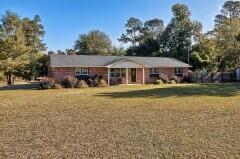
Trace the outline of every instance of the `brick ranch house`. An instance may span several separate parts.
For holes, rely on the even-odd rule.
[[[62,81],[65,77],[71,76],[79,78],[84,77],[90,77],[98,75],[100,77],[106,80],[109,85],[117,80],[118,83],[127,84],[141,84],[150,83],[156,81],[161,73],[167,74],[170,77],[175,75],[182,77],[188,77],[188,71],[191,66],[178,60],[173,58],[159,57],[144,57],[122,56],[98,56],[76,55],[49,55],[49,77],[53,78],[58,82]]]

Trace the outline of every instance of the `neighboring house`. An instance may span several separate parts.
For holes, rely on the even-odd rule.
[[[104,79],[110,84],[117,80],[119,83],[126,84],[141,84],[150,83],[156,81],[161,73],[167,74],[170,76],[175,76],[188,77],[188,71],[191,66],[178,60],[173,58],[159,57],[144,57],[122,56],[97,56],[75,55],[49,55],[49,77],[53,78],[59,82],[65,78],[69,76],[81,77],[98,75],[100,77]]]

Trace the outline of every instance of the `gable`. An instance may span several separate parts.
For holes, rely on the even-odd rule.
[[[131,60],[127,59],[125,60],[124,60],[114,63],[110,65],[109,66],[109,67],[114,68],[141,68],[144,66],[142,65],[137,63]]]

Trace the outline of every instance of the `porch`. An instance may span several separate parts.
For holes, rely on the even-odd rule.
[[[108,68],[107,80],[109,85],[112,84],[128,84],[126,85],[135,84],[145,84],[145,68],[143,67],[141,68]]]
[[[107,66],[108,71],[107,76],[107,80],[109,85],[115,80],[121,80],[121,83],[124,84],[145,84],[145,65],[142,64],[135,61],[133,61],[129,59],[121,59],[121,60],[113,62]]]

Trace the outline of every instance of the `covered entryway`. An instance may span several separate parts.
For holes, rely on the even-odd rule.
[[[118,61],[108,65],[108,81],[109,85],[111,82],[109,82],[113,79],[111,70],[115,69],[117,70],[121,70],[125,69],[124,73],[125,72],[126,72],[125,76],[122,76],[124,74],[120,73],[122,75],[117,78],[123,81],[123,84],[145,84],[145,72],[144,70],[146,66],[144,65],[129,59],[122,59]],[[122,70],[121,72],[123,72]],[[118,77],[118,74],[117,75]]]

